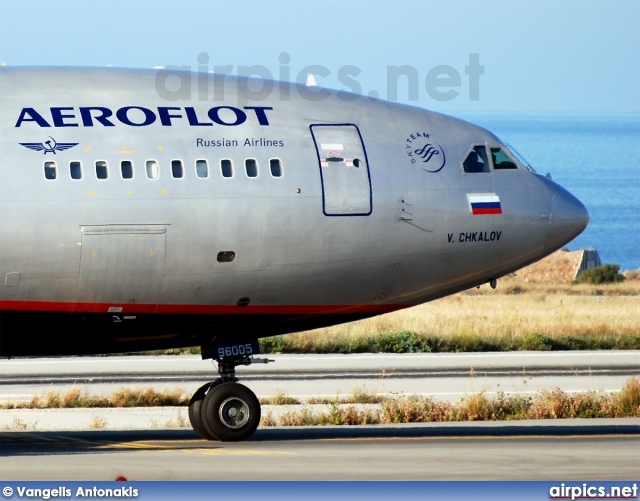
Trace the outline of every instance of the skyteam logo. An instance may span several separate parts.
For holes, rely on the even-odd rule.
[[[57,143],[53,137],[49,136],[49,140],[42,143],[18,143],[21,145],[32,150],[37,151],[43,151],[43,154],[51,153],[56,154],[57,151],[64,151],[69,149],[79,144],[80,143]]]
[[[405,144],[405,151],[412,164],[418,164],[425,172],[435,173],[439,172],[446,165],[446,159],[444,151],[440,145],[434,140],[429,133],[417,132],[408,137]]]

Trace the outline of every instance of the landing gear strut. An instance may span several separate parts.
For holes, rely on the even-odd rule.
[[[232,441],[241,441],[250,437],[258,427],[261,415],[260,404],[254,393],[248,388],[238,383],[234,373],[237,365],[250,365],[254,363],[267,363],[273,361],[268,359],[260,359],[244,357],[226,357],[218,360],[218,372],[220,376],[217,380],[204,385],[195,392],[189,404],[189,418],[192,426],[198,435],[207,440]]]

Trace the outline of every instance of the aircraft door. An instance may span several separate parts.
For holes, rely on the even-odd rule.
[[[113,226],[88,226],[82,229],[82,248],[76,298],[78,303],[157,304],[163,277],[165,254],[165,227],[152,225],[124,225]]]
[[[366,216],[372,213],[372,195],[370,174],[366,152],[359,129],[355,124],[315,124],[310,126],[318,157],[323,196],[323,211],[326,216]]]

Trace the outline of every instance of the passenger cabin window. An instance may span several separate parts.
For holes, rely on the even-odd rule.
[[[489,166],[486,153],[486,150],[484,146],[479,145],[473,147],[466,158],[463,163],[464,173],[489,173]]]
[[[104,180],[108,178],[108,166],[106,161],[96,161],[95,163],[95,167],[96,175],[97,179]]]
[[[493,164],[493,168],[497,170],[510,169],[517,169],[517,167],[513,160],[500,148],[491,148],[491,153]]]
[[[122,179],[132,179],[133,177],[133,166],[132,162],[127,160],[123,160],[120,164],[121,173]]]
[[[282,177],[283,174],[282,169],[282,164],[280,159],[271,159],[270,162],[270,169],[272,177]]]
[[[49,161],[44,163],[44,170],[45,178],[49,180],[55,180],[57,177],[57,168],[56,163],[52,161]]]
[[[209,176],[209,171],[208,164],[206,160],[196,160],[196,173],[198,178],[208,178]]]
[[[232,161],[228,159],[223,159],[220,163],[221,170],[222,176],[226,178],[230,178],[233,177],[233,168]]]
[[[171,163],[171,167],[172,177],[177,179],[182,178],[184,177],[184,173],[183,164],[181,160],[172,160]]]
[[[159,166],[156,160],[149,160],[147,161],[146,162],[146,173],[148,178],[151,179],[158,179],[159,175]]]
[[[71,161],[69,164],[70,175],[71,179],[76,180],[82,179],[82,166],[80,161]]]
[[[257,160],[253,159],[246,159],[245,162],[245,169],[247,177],[252,178],[258,177],[258,167]]]
[[[232,262],[234,261],[236,256],[234,251],[223,251],[218,253],[217,257],[217,261],[221,263]]]

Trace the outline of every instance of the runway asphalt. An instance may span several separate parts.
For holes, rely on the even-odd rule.
[[[324,427],[260,429],[248,442],[238,443],[207,442],[196,438],[193,432],[184,430],[52,432],[0,432],[0,480],[113,480],[121,476],[131,480],[526,480],[608,480],[637,479],[640,475],[640,419],[616,420],[568,420],[561,422],[456,423],[354,427]]]

